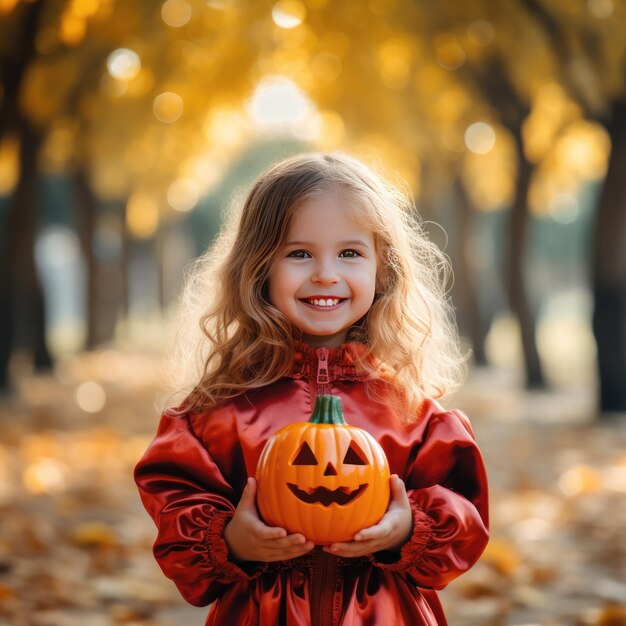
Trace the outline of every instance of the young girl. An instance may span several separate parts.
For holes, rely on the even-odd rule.
[[[444,288],[445,259],[411,218],[409,201],[362,163],[345,154],[308,154],[288,159],[261,175],[210,251],[194,267],[182,300],[181,330],[200,330],[178,340],[182,355],[193,367],[180,366],[185,397],[180,406],[164,412],[156,437],[137,466],[135,475],[144,505],[158,527],[154,556],[188,602],[199,606],[211,604],[206,624],[313,626],[439,626],[447,624],[435,592],[475,564],[487,542],[487,488],[484,467],[467,418],[462,412],[446,410],[435,400],[456,386],[462,368]],[[307,537],[263,524],[255,504],[255,468],[265,442],[275,431],[293,421],[308,421],[317,394],[333,394],[341,397],[347,423],[368,430],[383,446],[392,472],[390,505],[380,522],[357,533],[350,542],[315,547]]]

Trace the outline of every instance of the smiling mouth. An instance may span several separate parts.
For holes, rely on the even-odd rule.
[[[302,298],[301,301],[308,305],[320,308],[332,308],[336,307],[348,298],[327,297],[329,298]]]
[[[366,488],[369,484],[361,484],[357,489],[350,491],[345,487],[340,487],[334,490],[330,490],[322,486],[316,488],[310,492],[300,489],[294,483],[287,483],[288,487],[297,498],[308,504],[320,503],[324,506],[328,506],[331,504],[345,505],[351,502],[359,496]]]

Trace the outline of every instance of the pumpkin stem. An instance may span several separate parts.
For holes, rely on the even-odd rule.
[[[317,424],[342,425],[346,425],[342,410],[341,397],[334,395],[318,395],[316,398],[314,409],[309,422]]]

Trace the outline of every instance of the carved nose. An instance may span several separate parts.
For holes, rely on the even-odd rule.
[[[333,475],[337,476],[337,472],[335,468],[332,463],[329,462],[326,467],[324,471],[324,476]]]

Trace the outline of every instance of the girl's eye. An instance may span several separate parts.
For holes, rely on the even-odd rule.
[[[305,250],[294,250],[287,255],[288,257],[297,258],[308,258],[310,257],[309,253]]]
[[[361,256],[359,252],[355,250],[351,249],[349,249],[341,252],[339,256],[343,258],[357,258],[357,257]]]

